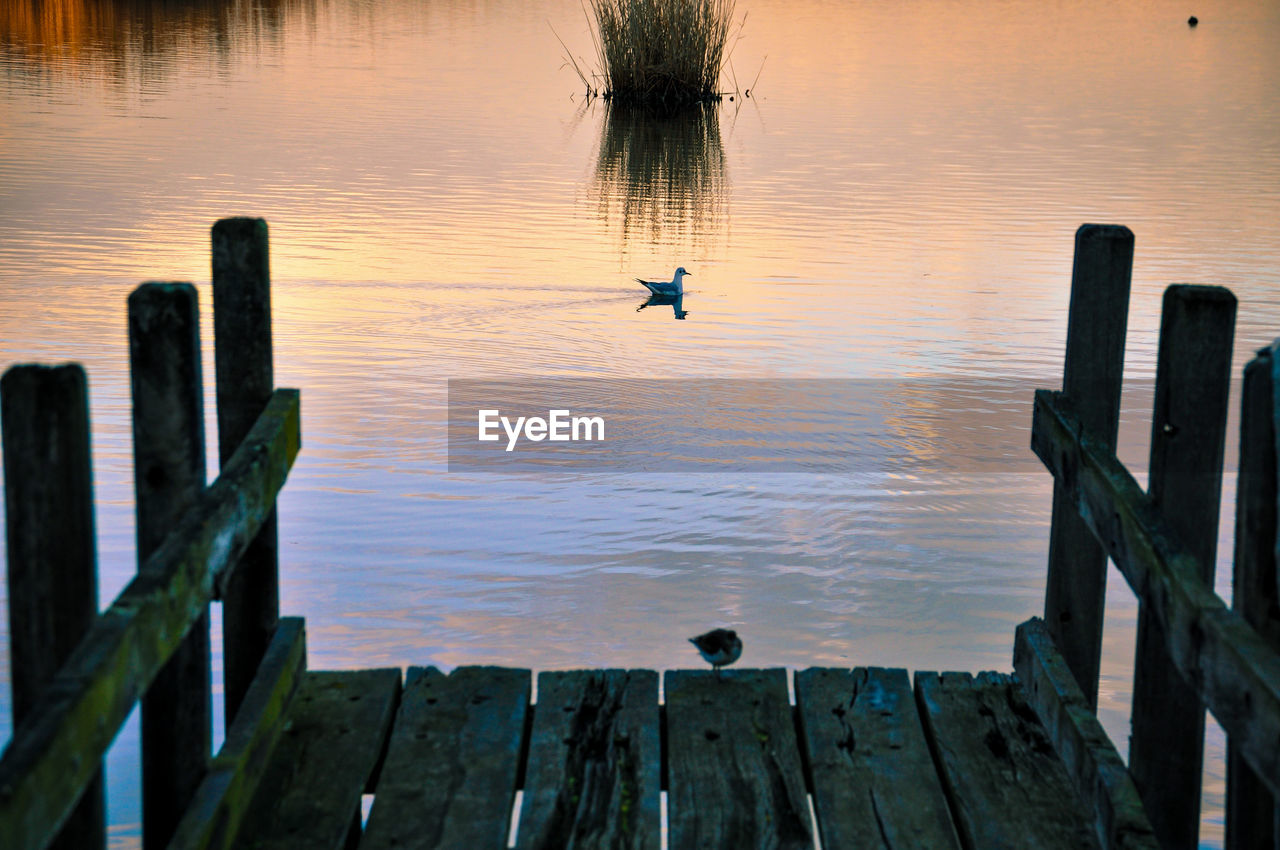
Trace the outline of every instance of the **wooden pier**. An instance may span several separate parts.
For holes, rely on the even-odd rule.
[[[1245,370],[1232,608],[1211,591],[1236,299],[1218,287],[1173,286],[1165,294],[1152,429],[1150,488],[1144,493],[1114,455],[1134,236],[1124,227],[1085,225],[1077,233],[1063,391],[1037,391],[1031,446],[1056,479],[1044,616],[1016,629],[1010,672],[938,673],[872,667],[706,671],[592,670],[544,672],[488,667],[308,671],[304,621],[278,615],[274,504],[301,444],[300,394],[273,386],[266,224],[229,218],[212,230],[220,476],[206,487],[197,297],[189,284],[143,284],[129,299],[139,574],[104,612],[97,612],[86,376],[78,366],[14,366],[1,382],[15,732],[0,760],[0,848],[104,848],[102,756],[135,704],[143,703],[143,839],[145,848],[504,848],[514,833],[519,848],[787,848],[1006,848],[1195,848],[1206,706],[1230,740],[1227,847],[1277,849],[1275,794],[1280,791],[1280,607],[1276,584],[1276,422],[1280,415],[1280,342],[1260,352]],[[1125,765],[1095,718],[1107,559],[1115,563],[1141,601],[1129,763]],[[227,736],[218,754],[210,753],[209,604],[223,605]]]

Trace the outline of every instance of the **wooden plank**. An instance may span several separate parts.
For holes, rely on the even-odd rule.
[[[710,671],[675,670],[666,672],[664,680],[667,730],[669,847],[673,850],[697,848],[773,848],[777,850],[811,850],[813,843],[806,793],[784,669],[740,669],[723,671],[718,676]]]
[[[1213,588],[1236,301],[1228,289],[1212,286],[1169,286],[1164,295],[1158,356],[1150,454],[1149,494],[1171,530],[1199,563],[1199,576],[1207,588]],[[1166,650],[1167,639],[1145,605],[1139,610],[1129,757],[1130,770],[1162,847],[1194,850],[1198,845],[1205,708],[1174,668]]]
[[[538,678],[538,699],[531,735],[517,845],[521,850],[557,850],[564,847],[657,850],[660,840],[660,749],[658,675],[655,671],[610,669],[540,673]]]
[[[60,668],[95,621],[98,607],[87,377],[78,363],[52,367],[25,364],[8,369],[0,381],[4,455],[10,667],[15,737],[41,717],[41,702]],[[86,763],[85,784],[65,792],[65,804],[47,826],[49,836],[60,822],[64,826],[53,847],[62,850],[105,847],[104,792],[98,758]]]
[[[1081,421],[1113,452],[1116,445],[1134,239],[1128,227],[1085,224],[1076,233],[1063,382],[1063,392],[1079,406]],[[1050,537],[1049,560],[1045,599],[1045,619],[1091,705],[1096,709],[1106,578],[1106,557],[1055,481]]]
[[[1092,824],[1049,737],[1012,676],[991,672],[977,674],[916,672],[915,693],[923,723],[964,847],[996,850],[1041,847],[1099,848]]]
[[[214,759],[191,804],[185,812],[175,831],[169,850],[237,850],[240,846],[238,833],[286,727],[286,712],[305,673],[306,657],[304,621],[300,618],[283,618],[242,707],[242,711],[228,731],[223,747]]]
[[[236,844],[247,850],[289,850],[296,847],[312,850],[342,850],[352,845],[359,832],[361,797],[382,755],[399,701],[401,672],[398,668],[368,670],[306,673],[287,711],[283,737],[275,749]]]
[[[813,790],[813,801],[823,848],[890,849],[894,848],[956,848],[960,847],[921,725],[906,670],[877,668],[838,669],[812,668],[796,673],[795,689],[801,736]]]
[[[27,717],[18,727],[0,762],[0,834],[11,839],[5,850],[41,847],[95,774],[97,763],[138,699],[196,620],[269,511],[300,446],[298,391],[280,389],[233,461],[111,605],[95,621]]]
[[[1280,341],[1259,351],[1244,372],[1239,466],[1238,470],[1232,607],[1272,647],[1280,651],[1280,595],[1277,588],[1276,552],[1277,538],[1277,406],[1280,402],[1276,370],[1280,368]],[[1275,819],[1278,813],[1274,797],[1238,753],[1236,743],[1229,738],[1225,845],[1231,850],[1277,846]]]
[[[254,218],[230,218],[217,221],[211,231],[216,386],[220,461],[225,468],[271,398],[274,386],[271,321],[268,229],[265,220]],[[279,614],[277,522],[274,509],[265,519],[256,537],[243,554],[223,594],[224,694],[227,718],[233,718],[274,630]]]
[[[1168,639],[1168,651],[1178,670],[1212,712],[1246,760],[1273,793],[1280,791],[1280,670],[1280,656],[1241,617],[1228,610],[1223,603],[1199,578],[1199,564],[1167,527],[1158,510],[1118,460],[1083,432],[1067,398],[1041,389],[1036,394],[1032,448],[1065,487],[1080,512],[1139,598],[1149,607]]]
[[[204,489],[206,481],[201,355],[197,291],[190,283],[146,283],[134,290],[128,300],[137,552],[139,566],[157,549]],[[211,753],[211,674],[209,617],[207,604],[184,640],[162,668],[141,701],[143,846],[148,850],[165,847],[204,775]]]
[[[1074,783],[1075,789],[1094,816],[1094,829],[1102,846],[1111,850],[1154,850],[1159,846],[1137,790],[1125,765],[1090,708],[1042,620],[1034,618],[1017,627],[1014,654],[1014,667],[1024,693],[1053,742]]]
[[[531,671],[492,667],[460,667],[447,676],[434,668],[411,668],[391,737],[363,840],[361,850],[425,848],[469,850],[506,847],[530,695]]]

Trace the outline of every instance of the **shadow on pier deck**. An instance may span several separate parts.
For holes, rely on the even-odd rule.
[[[1077,232],[1063,392],[1037,391],[1030,444],[1056,480],[1044,616],[1017,627],[1011,673],[916,673],[878,668],[785,670],[666,671],[635,670],[544,672],[535,681],[526,669],[307,671],[304,621],[278,616],[275,501],[301,445],[300,393],[272,385],[266,222],[231,218],[213,227],[214,289],[220,476],[206,488],[197,299],[189,284],[143,284],[129,299],[139,573],[105,612],[97,613],[87,386],[81,367],[14,366],[1,382],[15,731],[0,761],[0,845],[8,850],[105,847],[101,758],[136,703],[142,702],[144,848],[504,848],[518,807],[517,846],[525,848],[659,848],[695,848],[827,848],[1140,848],[1196,846],[1205,707],[1229,735],[1227,846],[1276,847],[1275,795],[1280,789],[1280,608],[1277,593],[1277,419],[1280,415],[1280,342],[1260,352],[1244,371],[1232,610],[1212,592],[1235,307],[1235,297],[1219,287],[1172,286],[1164,294],[1148,492],[1114,457],[1134,236],[1124,227],[1085,225]],[[1107,559],[1112,561],[1141,600],[1129,764],[1124,765],[1095,718]],[[209,604],[223,604],[227,738],[210,757]]]
[[[281,671],[287,679],[301,678],[287,711],[274,717],[243,716],[234,739],[249,742],[252,731],[274,724],[280,738],[244,819],[238,846],[284,848],[506,847],[519,789],[517,848],[658,848],[664,820],[670,848],[813,848],[814,815],[825,847],[1100,847],[1096,818],[1081,796],[1037,710],[1083,709],[1083,697],[1060,666],[1043,665],[1047,638],[1038,620],[1019,631],[1027,674],[1047,686],[1048,702],[1035,707],[1016,678],[1005,674],[917,673],[914,691],[905,670],[812,668],[795,674],[793,705],[786,670],[668,671],[662,679],[665,701],[659,705],[659,673],[647,670],[590,670],[540,673],[535,704],[528,670],[465,666],[446,676],[433,668],[410,668],[402,690],[399,670],[324,672]],[[1083,743],[1089,757],[1120,781],[1106,792],[1117,847],[1153,846],[1139,800],[1101,729],[1093,722]],[[229,827],[239,807],[220,800],[225,781],[207,782],[181,829],[175,847],[224,846],[208,837]],[[271,655],[297,666],[301,621],[285,620]],[[376,795],[362,836],[357,812],[362,792]],[[243,760],[236,747],[223,755],[229,766]]]

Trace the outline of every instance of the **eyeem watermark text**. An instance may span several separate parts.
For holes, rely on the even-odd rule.
[[[536,416],[517,416],[514,422],[497,409],[479,409],[477,413],[478,441],[500,441],[499,426],[506,434],[507,439],[506,452],[512,452],[522,436],[533,443],[548,440],[554,442],[604,441],[604,418],[599,416],[572,416],[568,409],[549,409],[547,418]]]

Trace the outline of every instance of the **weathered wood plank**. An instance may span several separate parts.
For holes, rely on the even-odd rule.
[[[446,676],[434,668],[410,668],[361,847],[365,850],[380,848],[429,848],[471,850],[506,847],[531,688],[531,673],[527,670],[486,667],[461,667]]]
[[[1280,656],[1241,617],[1228,610],[1220,599],[1200,581],[1198,561],[1173,537],[1158,510],[1115,456],[1083,433],[1069,400],[1059,394],[1039,389],[1036,396],[1031,448],[1062,483],[1079,511],[1140,599],[1149,607],[1169,641],[1168,649],[1177,669],[1214,714],[1246,760],[1274,793],[1280,789]]]
[[[660,837],[660,749],[658,675],[655,671],[610,669],[541,673],[538,680],[538,698],[531,736],[517,846],[523,850],[557,850],[570,846],[584,850],[658,850]]]
[[[1149,494],[1173,532],[1200,564],[1199,576],[1207,588],[1213,587],[1236,300],[1229,290],[1212,286],[1169,286],[1164,294],[1158,356],[1150,454]],[[1196,694],[1185,684],[1167,657],[1167,640],[1144,604],[1139,611],[1128,765],[1162,847],[1194,850],[1198,845],[1204,724],[1204,708]]]
[[[811,850],[813,842],[806,793],[784,669],[740,669],[723,671],[718,676],[710,671],[674,670],[665,674],[668,769],[668,845],[673,850],[708,848]]]
[[[1034,618],[1017,627],[1014,652],[1014,667],[1025,696],[1034,709],[1074,782],[1076,790],[1094,816],[1094,829],[1103,847],[1113,850],[1154,850],[1159,847],[1134,783],[1125,765],[1090,708],[1042,620]]]
[[[1033,708],[1027,703],[1016,680],[1004,673],[915,673],[915,692],[924,728],[934,754],[962,842],[966,847],[994,850],[1046,847],[1099,847],[1093,825]]]
[[[14,727],[18,731],[39,718],[41,698],[98,614],[87,376],[78,364],[58,366],[19,365],[8,369],[0,381],[5,475],[8,610]],[[54,850],[82,850],[105,846],[104,793],[98,759],[91,761],[80,805],[70,808],[82,791],[67,791],[66,819]]]
[[[128,298],[137,554],[140,567],[196,501],[206,482],[201,355],[197,291],[190,283],[146,283],[134,290]],[[198,786],[210,759],[212,724],[209,615],[207,604],[184,640],[161,669],[141,701],[143,846],[148,850],[165,847]]]
[[[1134,240],[1133,233],[1123,226],[1085,224],[1076,233],[1063,382],[1063,392],[1078,404],[1082,422],[1113,452],[1116,446]],[[1045,619],[1092,707],[1096,708],[1106,581],[1106,557],[1055,481],[1050,537],[1049,560],[1045,599]]]
[[[216,386],[220,461],[224,469],[272,396],[274,384],[271,322],[268,229],[266,221],[256,218],[228,218],[214,223],[211,233]],[[256,537],[241,556],[238,568],[231,574],[223,597],[224,695],[227,718],[233,718],[274,631],[279,614],[277,522],[273,509],[263,522]]]
[[[1232,608],[1248,622],[1271,647],[1280,651],[1280,594],[1277,587],[1276,551],[1277,539],[1277,408],[1280,404],[1276,371],[1280,369],[1280,340],[1259,351],[1244,371],[1239,465],[1238,470]],[[1229,738],[1226,819],[1226,848],[1273,848],[1277,844],[1275,821],[1278,813],[1273,796],[1239,755],[1235,742]]]
[[[907,673],[903,669],[859,668],[853,670],[813,668],[796,673],[796,697],[801,733],[811,778],[815,810],[823,848],[914,849],[960,847],[920,722]]]
[[[235,846],[246,850],[341,850],[353,844],[359,831],[361,796],[382,754],[399,701],[401,672],[396,668],[353,671],[307,672],[285,715],[284,732],[266,770]]]
[[[89,782],[99,760],[134,705],[198,617],[271,508],[297,453],[300,440],[298,391],[279,389],[237,455],[108,609],[99,616],[43,694],[29,716],[15,730],[12,742],[0,760],[0,834],[12,838],[6,850],[42,847]]]
[[[299,618],[283,618],[242,706],[242,711],[228,731],[225,741],[177,827],[169,850],[240,850],[238,833],[286,727],[286,712],[305,674],[306,658],[304,621]]]

